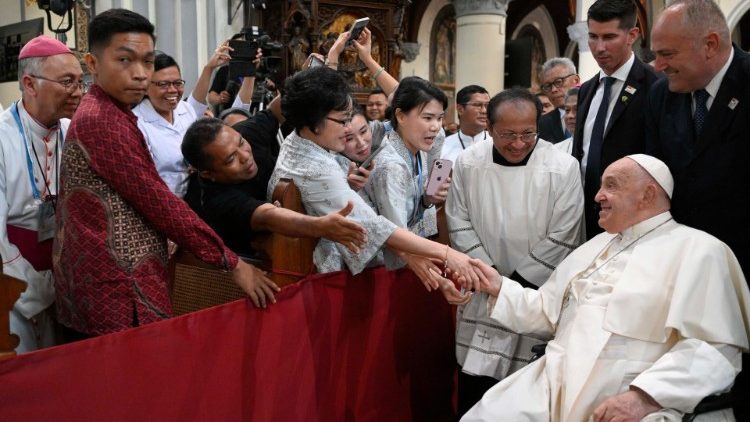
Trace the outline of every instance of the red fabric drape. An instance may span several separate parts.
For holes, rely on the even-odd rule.
[[[255,309],[245,300],[110,335],[23,355],[0,363],[0,421],[135,420],[183,421],[188,420],[223,421],[448,421],[453,416],[452,396],[454,385],[453,311],[438,292],[428,293],[410,271],[389,272],[379,267],[354,277],[343,273],[316,275],[287,288],[278,295],[278,303],[265,310]]]

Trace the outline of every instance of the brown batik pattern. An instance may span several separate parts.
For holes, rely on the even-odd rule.
[[[236,267],[237,259],[216,234],[192,212],[185,202],[173,195],[159,177],[132,112],[117,106],[96,84],[82,101],[71,124],[63,153],[60,195],[57,212],[58,225],[53,259],[60,321],[71,328],[90,334],[101,334],[131,327],[135,318],[141,324],[162,319],[172,314],[168,294],[166,236],[206,262],[227,270]]]

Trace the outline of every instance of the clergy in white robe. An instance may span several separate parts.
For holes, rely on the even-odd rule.
[[[65,134],[72,116],[82,96],[82,70],[76,58],[64,44],[49,37],[41,36],[28,42],[21,51],[19,65],[22,100],[12,104],[0,114],[0,219],[0,253],[3,273],[28,283],[26,289],[15,303],[10,315],[10,330],[21,339],[15,352],[21,353],[55,345],[54,311],[51,306],[55,299],[52,270],[52,243],[55,229],[54,216],[59,178],[59,162]]]
[[[551,144],[543,140],[530,139],[530,143],[515,138],[509,143],[501,137],[513,125],[511,120],[524,120],[531,134],[535,130],[538,114],[532,94],[509,89],[491,100],[492,137],[464,151],[453,168],[453,180],[445,207],[451,242],[454,247],[496,268],[501,274],[514,277],[534,287],[541,286],[560,262],[580,244],[583,209],[583,194],[578,163],[571,155],[562,153]],[[532,336],[519,335],[493,322],[486,313],[487,293],[476,293],[467,305],[457,308],[456,356],[464,374],[492,377],[499,380],[528,364],[532,356],[531,347],[544,342]],[[484,389],[473,393],[477,380],[463,375],[459,379],[459,411],[465,411],[479,399]],[[506,160],[504,148],[514,143],[526,149],[526,156],[516,162]],[[527,107],[517,107],[523,101]]]
[[[526,164],[513,166],[498,161],[498,155],[491,141],[487,141],[463,153],[454,167],[453,180],[446,210],[451,242],[456,248],[495,267],[500,273],[508,276],[515,275],[535,286],[543,285],[556,266],[581,242],[582,190],[578,165],[574,157],[562,153],[545,141],[539,139]],[[524,338],[499,327],[486,316],[487,293],[474,294],[471,303],[458,308],[456,348],[458,361],[466,372],[501,379],[526,364],[531,356],[531,346],[538,343],[532,338]]]
[[[494,386],[461,421],[525,420],[530,421],[596,421],[622,417],[628,420],[679,421],[705,397],[728,391],[741,368],[741,351],[747,351],[750,322],[750,295],[742,271],[731,249],[709,234],[676,223],[668,211],[673,182],[666,165],[653,157],[638,155],[621,159],[606,168],[596,200],[602,205],[599,223],[606,230],[570,254],[538,291],[524,288],[477,261],[487,275],[494,277],[490,285],[482,287],[493,295],[487,310],[496,323],[515,331],[550,339],[543,357]],[[734,420],[731,408],[699,415],[696,420]]]

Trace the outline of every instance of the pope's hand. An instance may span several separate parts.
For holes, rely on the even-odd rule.
[[[655,400],[646,393],[639,389],[634,389],[624,393],[611,397],[600,404],[593,412],[593,418],[594,422],[635,422],[639,421],[647,415],[657,411],[661,408]]]

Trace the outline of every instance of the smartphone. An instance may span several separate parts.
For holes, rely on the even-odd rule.
[[[353,23],[350,32],[350,36],[347,41],[347,45],[351,45],[352,41],[357,40],[363,30],[369,22],[369,17],[363,17],[365,18],[358,19]]]
[[[254,61],[257,54],[258,45],[257,42],[242,40],[229,40],[229,46],[233,49],[229,53],[231,57],[229,64],[229,73],[231,78],[250,76],[256,76],[256,67]]]
[[[436,159],[433,163],[426,189],[426,195],[431,196],[435,194],[439,188],[450,175],[452,167],[452,161],[445,159]]]
[[[324,61],[322,60],[318,57],[314,55],[310,55],[310,61],[309,68],[319,67],[324,65]]]
[[[384,146],[381,146],[374,151],[370,152],[372,153],[357,167],[359,168],[363,168],[367,169],[371,164],[374,159],[384,148]]]

